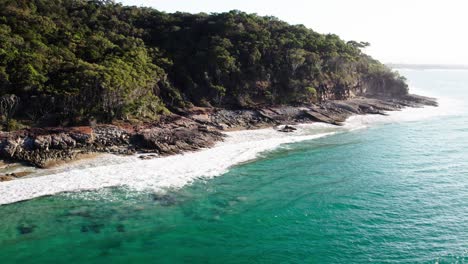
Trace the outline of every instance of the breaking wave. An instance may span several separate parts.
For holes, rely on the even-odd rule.
[[[55,169],[43,171],[36,177],[32,177],[6,182],[0,184],[0,204],[5,204],[66,192],[78,192],[88,190],[95,190],[110,187],[126,187],[132,190],[157,192],[172,188],[180,188],[198,179],[207,179],[226,173],[232,166],[257,159],[261,154],[275,149],[284,144],[316,139],[338,133],[364,128],[374,124],[413,121],[440,116],[456,114],[453,106],[454,102],[441,98],[440,107],[410,108],[401,111],[391,112],[386,116],[377,115],[353,116],[348,119],[344,126],[338,127],[319,123],[298,125],[296,133],[282,133],[272,129],[264,129],[232,132],[228,132],[226,140],[217,144],[212,148],[190,153],[148,160],[141,160],[137,156],[125,157],[110,155],[103,155],[93,160],[83,161]]]

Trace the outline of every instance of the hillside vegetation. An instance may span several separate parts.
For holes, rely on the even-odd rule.
[[[408,93],[404,79],[360,50],[369,44],[355,41],[345,42],[334,34],[323,35],[301,25],[290,25],[273,17],[263,17],[238,11],[211,14],[165,13],[150,8],[130,7],[108,1],[62,0],[0,0],[0,111],[5,129],[13,129],[18,126],[16,120],[32,126],[85,124],[92,120],[103,122],[118,120],[155,121],[161,115],[195,106],[208,106],[228,108],[252,108],[266,105],[315,103],[326,100],[343,99],[362,93],[390,96],[395,96]]]

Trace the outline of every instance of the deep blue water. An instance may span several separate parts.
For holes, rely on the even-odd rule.
[[[402,71],[414,89],[441,98],[441,107],[432,109],[395,116],[391,122],[370,123],[368,128],[339,133],[327,137],[291,144],[263,154],[261,159],[234,167],[228,173],[209,180],[198,180],[193,184],[161,195],[117,189],[108,190],[112,194],[99,198],[99,193],[94,193],[95,199],[85,199],[81,196],[64,194],[34,199],[24,202],[0,206],[0,263],[311,263],[468,263],[468,111],[468,71]]]

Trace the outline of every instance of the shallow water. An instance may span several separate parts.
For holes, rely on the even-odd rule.
[[[345,127],[337,128],[324,125],[302,126],[298,135],[281,135],[269,130],[232,133],[229,140],[214,149],[163,160],[142,161],[104,157],[106,164],[84,164],[54,172],[50,175],[0,185],[0,202],[7,203],[65,191],[89,189],[93,185],[112,188],[59,194],[7,205],[0,206],[0,263],[148,263],[376,263],[464,263],[468,261],[468,110],[468,71],[404,71],[415,91],[440,98],[441,106],[437,108],[411,109],[392,113],[388,116],[360,116],[351,118]]]

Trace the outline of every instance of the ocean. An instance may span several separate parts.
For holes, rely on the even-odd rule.
[[[468,70],[400,70],[408,79],[412,93],[437,97],[441,106],[409,109],[382,115],[353,116],[341,127],[322,124],[299,125],[296,133],[283,134],[270,129],[230,132],[226,141],[210,149],[188,154],[150,160],[140,160],[136,157],[104,156],[53,169],[34,172],[38,176],[0,184],[0,263],[279,263],[467,263],[468,256]]]

